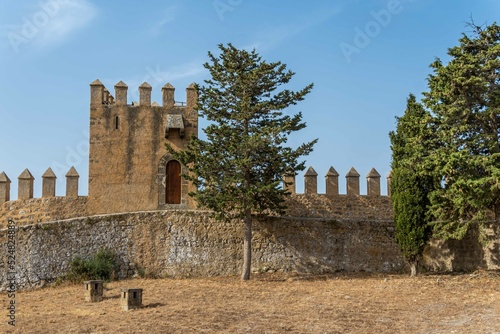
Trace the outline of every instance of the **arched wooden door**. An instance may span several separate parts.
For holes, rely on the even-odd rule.
[[[172,160],[167,163],[166,168],[166,189],[165,193],[166,197],[166,204],[181,204],[181,166],[179,162],[174,160]]]

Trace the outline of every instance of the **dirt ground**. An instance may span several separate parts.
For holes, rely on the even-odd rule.
[[[455,275],[428,275],[413,279],[406,276],[343,274],[323,276],[301,276],[294,274],[255,274],[250,282],[242,282],[236,277],[226,277],[195,279],[137,279],[106,283],[104,292],[105,300],[99,303],[84,302],[83,285],[50,287],[27,292],[19,292],[16,296],[16,328],[7,324],[7,308],[1,307],[5,315],[1,317],[0,332],[7,333],[363,333],[500,333],[500,272],[478,272],[473,274]],[[119,296],[121,287],[144,288],[143,305],[139,310],[125,311],[121,309]],[[7,294],[1,294],[3,305],[7,303]]]

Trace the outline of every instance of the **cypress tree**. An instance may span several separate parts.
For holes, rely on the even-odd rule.
[[[219,56],[208,53],[210,61],[203,65],[210,73],[211,79],[205,81],[205,86],[195,86],[199,95],[197,109],[201,117],[208,119],[209,124],[204,130],[207,139],[192,138],[185,151],[175,152],[168,144],[166,149],[188,168],[190,173],[184,176],[195,184],[198,190],[190,195],[194,197],[200,206],[213,210],[219,219],[240,219],[244,224],[243,260],[242,280],[250,279],[251,259],[252,220],[257,215],[276,213],[280,214],[284,212],[286,191],[283,186],[283,176],[291,171],[295,172],[304,169],[304,161],[300,162],[299,158],[310,153],[316,140],[305,143],[296,148],[286,146],[289,135],[304,128],[306,124],[302,121],[302,114],[288,115],[282,111],[302,100],[312,90],[312,83],[299,91],[284,90],[280,86],[288,83],[294,75],[282,62],[266,62],[254,51],[239,50],[229,43],[226,47],[222,44],[218,46],[221,52]]]

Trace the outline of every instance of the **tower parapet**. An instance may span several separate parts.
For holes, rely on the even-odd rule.
[[[159,209],[171,205],[194,207],[194,203],[188,196],[188,192],[192,191],[192,185],[181,178],[180,174],[186,172],[184,168],[167,153],[165,146],[166,141],[176,150],[184,150],[192,135],[198,134],[198,117],[196,109],[197,100],[196,85],[191,85],[186,88],[186,104],[175,104],[175,89],[170,83],[162,87],[162,107],[151,100],[153,87],[145,82],[138,87],[139,95],[139,103],[127,104],[127,94],[128,86],[121,80],[115,86],[115,98],[113,103],[91,104],[90,119],[89,182],[89,213],[104,213]],[[105,92],[106,88],[98,85],[97,79],[91,86],[91,92],[101,89]]]
[[[186,105],[188,109],[192,109],[196,107],[198,97],[197,94],[196,85],[193,83],[192,82],[186,89]]]
[[[162,88],[162,103],[163,107],[172,108],[175,104],[175,89],[170,83],[166,83]]]
[[[151,96],[152,86],[150,85],[146,82],[145,82],[139,86],[139,105],[142,106],[151,106]]]
[[[115,104],[118,106],[123,106],[127,105],[127,96],[128,86],[122,81],[120,81],[114,86],[115,90],[115,98],[116,96]]]
[[[90,102],[91,106],[99,106],[103,104],[104,100],[104,85],[98,80],[96,80],[90,84],[91,92],[91,97]]]

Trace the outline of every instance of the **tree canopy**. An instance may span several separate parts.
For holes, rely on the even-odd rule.
[[[423,102],[432,114],[435,147],[428,155],[424,163],[441,181],[441,186],[432,192],[430,211],[434,217],[434,229],[437,235],[443,238],[461,239],[473,224],[485,222],[488,218],[488,213],[498,205],[500,198],[500,148],[499,141],[500,119],[500,27],[495,23],[484,28],[471,23],[472,33],[463,35],[458,46],[452,47],[447,51],[451,59],[446,65],[438,58],[431,65],[433,72],[428,79],[429,90],[425,92]]]
[[[308,155],[312,150],[316,140],[305,143],[296,148],[286,146],[289,134],[302,129],[307,125],[302,121],[302,114],[288,115],[284,110],[302,100],[312,90],[312,83],[299,91],[278,88],[288,83],[294,75],[282,62],[266,62],[254,51],[239,50],[229,43],[226,47],[222,44],[218,46],[221,52],[219,56],[208,53],[210,61],[204,64],[211,77],[203,86],[196,86],[198,93],[197,111],[210,122],[204,130],[207,139],[192,138],[186,150],[177,152],[167,145],[167,149],[183,164],[189,169],[189,174],[184,176],[195,184],[198,190],[190,194],[195,198],[200,206],[213,210],[220,219],[241,219],[245,222],[243,279],[250,279],[252,214],[284,213],[287,192],[283,186],[283,176],[291,171],[296,172],[304,169],[304,162],[299,160],[301,156]]]
[[[407,102],[407,107],[404,115],[397,119],[396,131],[390,133],[392,156],[392,171],[391,194],[393,204],[396,233],[396,239],[406,260],[410,265],[412,277],[417,275],[417,266],[430,235],[429,217],[427,210],[429,203],[429,194],[435,186],[432,176],[424,170],[423,162],[428,152],[431,148],[432,128],[429,124],[430,120],[430,115],[416,99],[414,95],[410,95]]]

